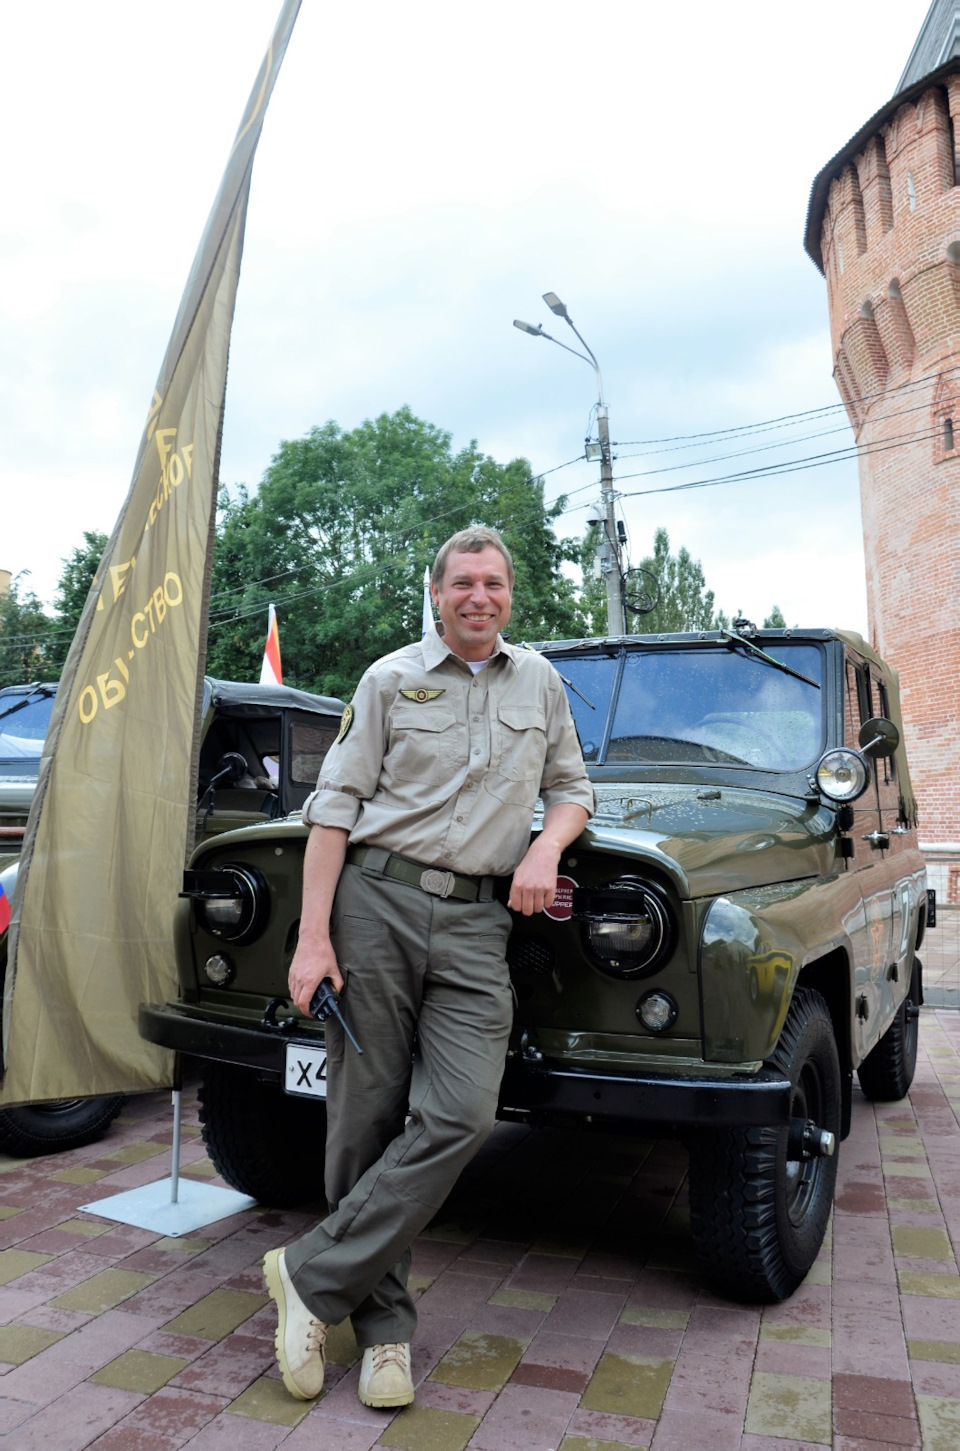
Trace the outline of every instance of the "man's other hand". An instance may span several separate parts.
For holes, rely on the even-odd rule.
[[[527,915],[537,913],[552,905],[554,901],[558,871],[558,856],[550,842],[545,843],[541,835],[533,842],[514,873],[507,905],[512,910]]]
[[[525,915],[532,915],[552,906],[555,897],[559,863],[563,851],[583,830],[589,818],[586,809],[572,803],[556,803],[545,812],[543,828],[526,852],[514,873],[507,905],[509,909]]]

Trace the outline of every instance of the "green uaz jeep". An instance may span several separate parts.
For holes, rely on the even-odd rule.
[[[557,900],[548,914],[516,919],[509,948],[517,1011],[499,1108],[502,1117],[535,1122],[618,1121],[682,1136],[688,1147],[692,1233],[705,1277],[720,1293],[756,1302],[784,1298],[801,1282],[819,1251],[832,1203],[839,1145],[849,1128],[854,1071],[870,1099],[899,1099],[909,1088],[916,1060],[921,981],[917,952],[930,912],[900,722],[896,676],[858,636],[834,630],[759,630],[739,621],[737,631],[559,642],[539,647],[564,678],[598,800],[597,815],[563,858]],[[322,1154],[301,1152],[322,1133],[325,1085],[323,1028],[291,1008],[286,976],[297,940],[305,826],[295,816],[204,841],[192,858],[176,928],[182,999],[140,1009],[144,1036],[202,1059],[202,1119],[210,1154],[227,1181],[271,1204],[290,1204],[322,1193]],[[362,1044],[363,1022],[350,1022]]]

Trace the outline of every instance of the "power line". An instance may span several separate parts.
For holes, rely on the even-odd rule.
[[[797,422],[844,411],[847,406],[842,401],[834,404],[724,429],[640,440],[617,440],[612,447],[648,447],[655,444],[678,444],[695,447],[700,440],[717,439],[790,427]],[[959,365],[950,368],[940,369],[889,389],[882,389],[850,399],[850,406],[857,407],[867,405],[877,400],[915,391],[935,379],[957,373],[960,369]],[[673,450],[651,450],[656,452]]]
[[[648,490],[636,490],[623,493],[620,497],[638,497],[652,494],[683,491],[715,486],[727,483],[753,482],[846,461],[856,456],[883,452],[908,446],[912,443],[932,439],[938,435],[936,429],[925,433],[909,435],[905,440],[864,446],[846,451],[837,451],[793,461],[782,466],[770,465],[755,469],[709,479],[693,481],[683,484],[668,485]],[[643,473],[623,477],[644,477]]]

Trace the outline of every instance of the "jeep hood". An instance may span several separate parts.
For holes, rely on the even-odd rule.
[[[585,832],[594,850],[633,859],[639,873],[645,864],[670,877],[682,898],[689,899],[732,892],[834,871],[834,813],[814,802],[774,793],[723,787],[639,785],[634,788],[597,786],[597,813]]]

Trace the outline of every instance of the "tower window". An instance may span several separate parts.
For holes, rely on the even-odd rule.
[[[954,448],[954,426],[952,418],[948,417],[943,419],[943,446],[945,452],[951,452]]]
[[[914,177],[912,172],[907,172],[907,187],[909,206],[910,211],[915,211],[917,203],[917,197]]]

